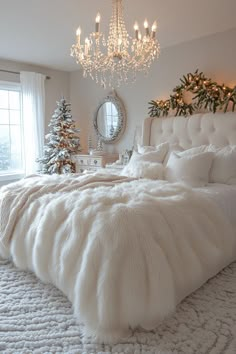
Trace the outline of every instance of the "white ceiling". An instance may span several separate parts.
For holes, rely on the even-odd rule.
[[[75,40],[75,31],[79,24],[86,35],[93,30],[96,13],[100,12],[102,16],[101,28],[106,32],[111,14],[111,0],[19,0],[0,0],[0,58],[45,66],[56,69],[68,71],[78,70],[78,66],[74,63],[74,59],[69,56],[70,48]],[[157,19],[158,25],[158,30],[157,34],[162,48],[232,28],[236,27],[235,17],[236,11],[236,0],[133,0],[124,0],[125,19],[128,32],[132,34],[134,21],[138,20],[141,25],[146,16],[150,23]]]

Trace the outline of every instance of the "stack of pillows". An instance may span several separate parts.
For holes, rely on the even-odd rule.
[[[236,145],[232,146],[229,145],[222,148],[212,145],[204,145],[186,150],[184,150],[178,145],[165,142],[157,146],[138,146],[138,152],[134,151],[128,164],[123,169],[121,174],[127,176],[131,177],[155,179],[162,179],[171,182],[182,182],[194,187],[203,187],[209,183],[236,184]]]

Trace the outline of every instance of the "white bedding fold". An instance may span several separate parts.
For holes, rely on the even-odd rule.
[[[0,214],[4,215],[0,238],[4,241],[0,246],[0,253],[5,257],[10,255],[17,267],[33,270],[39,278],[46,282],[51,282],[63,291],[73,303],[76,316],[85,323],[85,333],[94,335],[98,340],[113,341],[125,335],[130,327],[141,326],[148,329],[154,327],[165,317],[173,312],[178,302],[197,288],[236,258],[236,238],[232,227],[217,205],[205,196],[178,184],[171,184],[164,181],[136,180],[127,180],[123,177],[117,177],[98,174],[74,178],[58,177],[35,177],[0,190],[1,207]],[[4,200],[9,195],[16,196],[8,199],[13,216],[7,219],[3,210]],[[18,206],[17,201],[24,199],[23,207]],[[28,198],[23,199],[25,191]]]
[[[54,194],[58,192],[63,193],[69,193],[73,191],[81,191],[90,188],[94,188],[102,186],[113,186],[116,184],[121,182],[134,180],[134,178],[128,178],[124,176],[112,175],[106,175],[98,177],[95,175],[90,175],[85,178],[80,175],[78,179],[73,177],[59,178],[56,176],[48,182],[48,178],[44,179],[40,175],[36,176],[36,183],[32,185],[27,179],[23,180],[11,188],[11,186],[2,189],[0,204],[0,242],[2,242],[3,246],[10,242],[11,235],[18,218],[23,214],[30,204],[42,196],[48,194]]]

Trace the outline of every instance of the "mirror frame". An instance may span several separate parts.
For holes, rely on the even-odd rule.
[[[126,123],[126,112],[123,104],[121,100],[114,91],[111,93],[101,101],[95,113],[93,122],[94,128],[98,137],[101,141],[105,143],[110,144],[117,142],[121,137],[122,136],[125,129]],[[112,137],[105,137],[99,132],[97,119],[99,110],[104,103],[107,103],[105,102],[110,102],[114,104],[117,110],[118,114],[118,127],[114,133]]]

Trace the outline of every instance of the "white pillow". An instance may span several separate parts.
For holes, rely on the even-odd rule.
[[[157,163],[145,161],[139,161],[135,163],[130,163],[126,166],[124,168],[121,172],[121,176],[122,175],[130,177],[142,178],[155,179],[164,179],[164,168],[162,164],[161,163]]]
[[[209,150],[209,146],[207,145],[202,145],[200,146],[194,147],[183,151],[181,152],[181,156],[191,156],[201,153],[209,151]],[[214,151],[212,150],[210,150],[210,151]]]
[[[156,150],[156,147],[154,146],[145,146],[138,144],[137,145],[137,152],[141,154],[148,152],[151,152]]]
[[[165,174],[166,179],[170,182],[177,182],[177,181],[186,183],[194,187],[200,187],[204,186],[208,183],[209,177],[209,173],[213,159],[214,153],[210,152],[205,152],[193,155],[187,156],[181,156],[184,152],[175,153],[177,152],[171,152],[169,159],[167,163]]]
[[[165,153],[164,149],[161,151],[156,151],[148,152],[141,154],[135,151],[133,151],[131,158],[129,162],[130,163],[136,163],[136,161],[145,161],[149,162],[162,163],[164,159],[166,153]]]
[[[156,146],[145,146],[137,145],[139,155],[140,154],[144,154],[148,153],[155,152],[159,155],[159,161],[155,161],[158,162],[163,162],[164,159],[167,153],[169,148],[169,144],[166,142],[164,143],[162,143]]]
[[[214,152],[214,156],[209,176],[209,182],[213,183],[232,184],[236,184],[236,145],[230,145],[220,148],[212,144],[208,145],[204,145],[186,150],[180,154],[183,156],[190,156],[202,152],[207,151]]]
[[[169,143],[169,146],[168,151],[163,162],[163,165],[166,166],[169,158],[172,151],[179,152],[180,152],[184,150],[178,143]]]
[[[223,148],[219,148],[215,150],[214,157],[212,167],[210,172],[210,176],[209,181],[213,183],[220,183],[232,185],[230,184],[236,184],[236,145],[232,146],[228,145]]]

